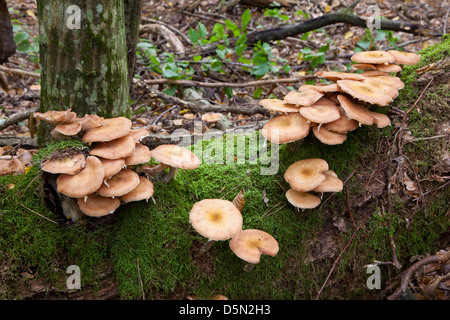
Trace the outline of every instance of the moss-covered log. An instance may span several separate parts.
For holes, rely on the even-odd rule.
[[[120,0],[105,1],[107,0],[87,1],[76,0],[66,1],[53,1],[43,0],[38,2],[41,73],[41,96],[40,111],[44,112],[48,110],[65,110],[70,108],[80,116],[93,113],[106,117],[112,117],[127,114],[129,95],[127,53],[125,30],[124,2]],[[48,130],[43,130],[37,137],[41,146],[48,135]]]

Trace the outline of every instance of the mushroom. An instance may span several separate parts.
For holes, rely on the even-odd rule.
[[[326,175],[322,172],[329,170],[328,164],[325,160],[318,158],[314,158],[312,159],[306,159],[297,161],[290,165],[286,171],[284,175],[285,180],[288,182],[292,189],[305,192],[313,190],[315,188],[325,181]]]
[[[351,69],[353,69],[365,71],[375,71],[377,70],[377,66],[373,64],[369,63],[356,63],[352,65],[351,64]]]
[[[379,92],[381,92],[385,95],[387,95],[393,99],[394,99],[398,96],[399,92],[396,88],[389,85],[383,83],[382,80],[376,80],[379,79],[379,75],[378,77],[374,77],[368,78],[362,81],[362,83],[363,83],[369,87],[370,87]]]
[[[100,195],[106,197],[120,197],[130,192],[138,186],[140,181],[139,176],[136,172],[129,169],[123,169],[106,181],[108,182],[103,184],[95,191]]]
[[[122,158],[118,159],[111,159],[99,158],[103,166],[104,170],[104,183],[106,183],[107,179],[111,178],[113,176],[126,167],[125,163],[125,159]]]
[[[120,200],[116,198],[104,197],[94,193],[89,195],[84,198],[78,198],[77,201],[78,206],[82,212],[88,216],[95,217],[101,217],[106,215],[111,214],[120,206]]]
[[[290,204],[297,208],[306,209],[312,209],[318,206],[321,202],[320,198],[317,196],[308,192],[304,192],[298,191],[291,189],[289,189],[286,193],[286,197]]]
[[[370,77],[370,80],[376,81],[388,86],[390,86],[396,89],[396,90],[400,90],[404,88],[404,84],[401,80],[400,78],[391,76],[378,76],[374,77]]]
[[[128,118],[122,117],[103,119],[101,126],[90,129],[85,132],[82,138],[83,143],[100,142],[105,142],[114,140],[126,136],[130,132],[132,123]]]
[[[384,51],[377,50],[373,51],[364,51],[356,53],[352,55],[351,60],[358,63],[382,64],[389,63],[393,63],[396,61],[394,56]]]
[[[315,90],[311,90],[299,91],[290,91],[286,96],[285,94],[284,100],[286,103],[295,105],[300,106],[310,106],[313,104],[323,96],[323,93],[321,93]]]
[[[137,129],[131,129],[129,133],[128,132],[128,136],[132,137],[135,141],[137,143],[139,143],[141,138],[142,138],[148,135],[151,132],[147,129],[143,128],[139,128]]]
[[[179,168],[188,170],[195,169],[200,165],[200,161],[194,153],[187,149],[177,145],[165,144],[167,145],[161,145],[152,150],[151,151],[151,156],[159,162],[171,166],[168,175],[163,179],[167,182],[174,176]]]
[[[125,162],[126,166],[130,166],[149,162],[151,158],[151,154],[150,149],[146,146],[139,143],[136,143],[133,151],[131,155],[130,155],[125,158]]]
[[[359,81],[347,80],[338,80],[337,82],[342,91],[346,92],[346,93],[355,98],[373,104],[384,106],[388,105],[393,99],[391,96],[379,92],[374,88],[364,83]],[[374,77],[370,79],[377,78]]]
[[[220,199],[204,199],[194,204],[189,214],[189,221],[193,228],[201,235],[209,239],[202,249],[203,252],[210,248],[212,241],[222,241],[230,239],[242,230],[243,218],[240,211],[231,201]]]
[[[349,119],[352,119],[357,121],[360,123],[367,125],[373,125],[373,119],[371,113],[368,109],[358,105],[351,100],[351,99],[344,95],[338,95],[338,97],[337,97],[340,102],[340,104]]]
[[[74,175],[66,174],[60,174],[56,181],[57,187],[57,191],[69,197],[76,198],[81,198],[93,193],[99,189],[103,182],[104,170],[101,161],[97,158],[93,156],[88,156],[85,161],[86,165],[83,169]]]
[[[97,143],[97,145],[90,152],[89,154],[108,159],[116,159],[123,158],[127,157],[131,155],[135,149],[136,145],[135,140],[127,135],[122,137],[109,141],[101,143]]]
[[[333,84],[321,84],[309,85],[305,85],[301,86],[298,90],[300,91],[315,90],[319,92],[335,92],[340,91],[338,85],[335,83],[331,83]]]
[[[391,73],[389,72],[397,73],[395,72],[400,72],[402,69],[402,67],[396,64],[380,64],[375,66],[377,71],[386,72]]]
[[[337,177],[332,174],[330,174],[326,172],[324,172],[326,178],[323,183],[322,183],[317,187],[313,189],[313,191],[318,192],[338,192],[342,191],[343,187],[343,182]]]
[[[254,265],[260,263],[260,259],[263,254],[274,257],[279,252],[279,246],[277,240],[270,234],[264,231],[256,229],[247,229],[241,231],[232,238],[229,243],[230,249],[241,259],[247,262],[247,265],[243,269],[248,272],[252,270]]]
[[[419,62],[420,60],[420,56],[414,53],[408,52],[403,52],[396,50],[388,50],[387,53],[391,55],[395,58],[395,62],[401,64],[409,65],[413,65]]]
[[[326,127],[320,127],[319,125],[315,125],[312,127],[312,131],[315,137],[320,141],[325,144],[330,145],[336,145],[344,143],[346,141],[347,137],[346,133],[339,133],[328,130]]]
[[[73,175],[79,172],[85,165],[85,156],[81,153],[77,153],[77,154],[60,157],[56,157],[48,159],[41,164],[41,170],[47,172],[54,174],[58,174],[62,173],[64,174]]]
[[[301,115],[307,119],[312,122],[319,123],[328,123],[336,120],[340,118],[341,116],[340,108],[335,105],[317,105],[315,104],[309,107],[301,107],[299,111]]]
[[[72,136],[77,135],[80,131],[82,127],[82,123],[78,121],[77,121],[75,122],[74,122],[66,124],[57,124],[54,129],[57,132],[65,136]]]
[[[357,81],[359,80],[363,80],[365,77],[359,74],[355,73],[340,72],[328,71],[320,71],[313,74],[317,77],[325,78],[331,81],[337,82],[335,81],[340,80],[353,80]]]
[[[332,122],[327,123],[323,126],[327,129],[334,132],[341,133],[346,133],[354,130],[358,128],[359,126],[359,122],[353,119],[349,119],[345,114],[338,119]]]
[[[289,113],[287,114],[279,115],[269,120],[263,127],[261,131],[262,136],[273,143],[279,144],[283,144],[295,141],[302,139],[308,135],[310,129],[310,125],[307,119],[299,113]]]
[[[371,77],[382,76],[387,76],[390,74],[388,73],[383,71],[379,71],[378,70],[374,71],[366,71],[360,74],[362,75],[369,78]]]
[[[271,111],[281,112],[284,113],[297,112],[299,111],[299,107],[295,105],[286,103],[284,100],[276,99],[263,99],[259,101],[259,104],[265,108]]]
[[[76,121],[77,117],[76,113],[71,111],[71,109],[67,109],[69,110],[61,111],[55,111],[51,110],[47,111],[44,113],[37,112],[33,113],[33,115],[34,119],[41,120],[48,123],[55,125],[60,124],[67,124]]]
[[[224,115],[220,113],[208,112],[210,113],[206,113],[201,116],[201,120],[208,123],[215,123],[220,120],[223,116]]]
[[[139,182],[138,186],[128,193],[122,196],[121,199],[122,201],[127,202],[144,200],[148,201],[148,199],[152,197],[154,192],[154,187],[152,182],[148,179],[144,177],[140,176],[139,177]]]

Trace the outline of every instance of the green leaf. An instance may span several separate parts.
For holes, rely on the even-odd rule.
[[[262,88],[259,88],[255,89],[255,90],[253,94],[253,97],[257,99],[260,98],[261,94],[262,96],[263,90]]]
[[[256,65],[253,69],[251,73],[253,75],[257,77],[261,77],[265,75],[270,69],[270,64],[267,60],[266,62]]]
[[[194,56],[193,59],[194,62],[198,62],[202,60],[202,56],[200,55],[196,55],[198,56]]]
[[[233,92],[232,88],[228,87],[226,87],[225,86],[224,91],[228,98],[231,98],[233,96]]]
[[[190,40],[194,45],[198,43],[199,39],[199,34],[195,29],[191,28],[188,31],[188,36]]]
[[[227,19],[225,22],[226,26],[229,30],[233,32],[233,35],[234,37],[238,37],[240,35],[240,31],[239,27],[230,20]]]
[[[250,9],[246,9],[242,15],[241,20],[241,32],[245,32],[247,26],[251,19],[251,13]]]
[[[362,49],[367,50],[371,47],[372,43],[373,42],[369,41],[360,40],[356,43],[357,45],[358,46],[362,48]]]
[[[177,89],[177,86],[171,86],[167,88],[162,91],[164,93],[168,95],[173,96],[175,93]]]
[[[198,29],[199,27],[198,33],[200,38],[202,39],[206,39],[207,35],[207,31],[206,27],[203,23],[199,22],[198,23]]]
[[[163,76],[166,78],[175,78],[179,76],[179,74],[175,71],[169,68],[165,68],[163,71]]]

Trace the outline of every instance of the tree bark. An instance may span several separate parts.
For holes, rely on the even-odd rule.
[[[80,116],[87,114],[96,114],[103,117],[114,117],[129,114],[129,90],[124,8],[124,0],[65,0],[59,1],[41,0],[37,2],[38,8],[40,47],[41,77],[40,112],[44,112],[48,110],[66,110],[70,108]],[[44,145],[50,138],[48,126],[42,125],[38,132],[38,145]],[[76,17],[77,12],[72,9],[78,9],[80,20]]]
[[[10,18],[6,2],[5,0],[0,0],[0,64],[4,63],[8,58],[16,52],[16,45],[13,36],[13,32]]]
[[[128,83],[130,87],[130,94],[133,87],[133,79],[135,72],[136,54],[136,50],[139,37],[139,31],[141,18],[142,6],[141,0],[124,0],[125,19],[126,39],[127,53],[128,75]]]

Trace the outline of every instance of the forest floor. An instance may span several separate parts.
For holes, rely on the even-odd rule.
[[[193,103],[198,102],[224,108],[238,106],[242,112],[223,112],[231,122],[231,127],[259,125],[270,118],[270,114],[249,112],[261,99],[282,96],[305,82],[247,86],[248,82],[281,78],[300,78],[321,70],[347,71],[351,63],[350,58],[356,48],[385,50],[396,45],[407,51],[422,53],[420,64],[406,68],[398,75],[406,85],[392,105],[380,109],[390,117],[392,126],[381,130],[373,126],[360,126],[341,146],[324,146],[311,136],[299,142],[281,146],[279,172],[273,176],[260,176],[260,165],[247,164],[203,165],[196,170],[182,172],[168,185],[156,183],[156,203],[128,205],[104,224],[89,223],[75,228],[42,204],[39,183],[39,168],[32,166],[27,173],[0,177],[0,256],[0,299],[187,299],[194,296],[205,300],[215,294],[222,294],[232,299],[385,299],[395,291],[404,275],[414,263],[450,248],[450,219],[448,182],[450,169],[449,134],[450,123],[449,88],[449,37],[418,37],[404,32],[371,32],[366,29],[339,23],[302,35],[281,40],[255,50],[246,49],[239,55],[225,47],[208,55],[200,48],[211,44],[212,30],[218,25],[240,26],[246,9],[250,10],[249,31],[310,19],[348,7],[353,1],[326,1],[300,0],[290,7],[262,8],[239,4],[222,11],[224,1],[212,1],[150,1],[143,3],[141,25],[159,21],[156,25],[170,27],[180,42],[163,34],[143,32],[137,54],[136,85],[132,94],[131,116],[134,127],[147,126],[156,134],[169,134],[179,128],[191,130],[192,124],[202,116],[183,105],[169,104],[149,91],[154,88]],[[267,257],[250,273],[242,273],[243,263],[230,253],[227,243],[215,243],[212,250],[199,258],[196,254],[204,240],[192,231],[185,216],[196,201],[206,198],[233,198],[241,188],[245,188],[244,216],[246,228],[260,228],[276,236],[280,244],[280,252],[275,258]],[[288,187],[282,173],[297,159],[322,157],[345,182],[345,191],[335,195],[325,195],[320,208],[300,212],[288,204],[284,196]],[[433,32],[442,33],[448,21],[448,1],[363,1],[352,12],[365,17],[369,5],[377,4],[386,19],[420,23]],[[39,70],[37,39],[38,25],[35,1],[16,0],[8,2],[19,50],[4,66],[34,72]],[[0,117],[9,117],[39,106],[39,77],[5,73],[9,89],[0,93]],[[420,299],[450,299],[449,265],[438,270],[434,262],[413,273],[408,285],[412,297]],[[35,148],[26,120],[0,130],[0,136],[19,137],[29,150]],[[72,264],[79,265],[83,272],[83,291],[73,291],[65,289],[66,267]],[[380,266],[383,283],[380,290],[368,290],[366,267],[372,264]],[[154,83],[166,77],[182,81],[197,81],[201,84],[173,86],[169,81]],[[58,221],[56,225],[35,215],[33,211]],[[241,83],[230,90],[220,83]],[[204,148],[221,142],[204,142]],[[415,70],[429,66],[423,73]],[[218,86],[201,86],[202,82]],[[257,60],[262,54],[267,60]],[[49,150],[35,150],[45,154]]]

